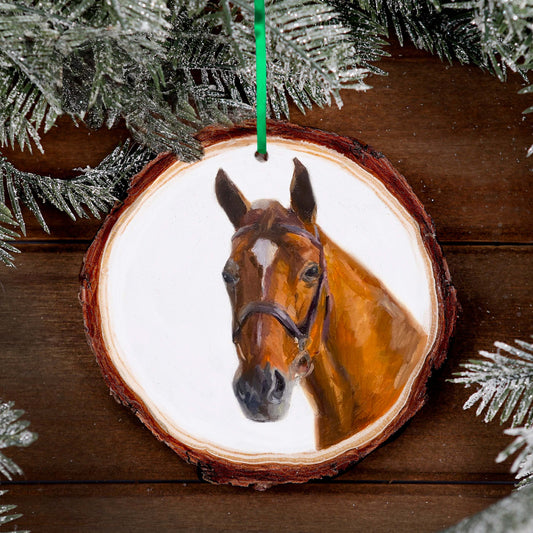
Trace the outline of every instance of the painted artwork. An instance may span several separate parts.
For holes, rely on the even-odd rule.
[[[443,359],[454,319],[455,296],[427,215],[403,179],[395,174],[385,159],[345,139],[338,152],[339,138],[289,125],[279,125],[284,137],[270,137],[268,162],[255,159],[255,131],[239,130],[234,138],[224,129],[198,162],[184,163],[163,154],[136,179],[126,201],[109,216],[87,255],[82,277],[82,298],[89,340],[114,396],[132,408],[151,431],[189,461],[199,465],[207,479],[238,484],[267,484],[308,479],[335,472],[339,464],[349,464],[380,444],[420,408],[430,367]]]
[[[308,171],[298,159],[294,157],[294,171],[290,188],[290,208],[283,207],[278,201],[262,199],[250,203],[221,168],[216,177],[216,197],[236,230],[231,240],[231,253],[222,273],[232,308],[232,336],[240,362],[233,381],[233,390],[244,415],[252,421],[274,423],[284,417],[289,409],[293,388],[300,383],[312,406],[316,422],[316,446],[320,449],[339,443],[381,417],[395,402],[426,345],[427,336],[411,314],[389,292],[380,281],[323,232],[317,222],[317,206]]]

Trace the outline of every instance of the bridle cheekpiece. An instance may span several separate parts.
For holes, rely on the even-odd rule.
[[[331,302],[327,277],[326,263],[323,245],[320,240],[316,224],[314,228],[314,234],[299,226],[290,224],[276,224],[274,228],[305,237],[320,250],[320,274],[316,291],[306,316],[300,324],[296,324],[286,309],[275,302],[263,300],[250,302],[243,307],[234,322],[233,333],[233,343],[238,342],[246,320],[254,314],[267,314],[273,316],[284,328],[289,335],[294,338],[299,350],[297,355],[291,364],[291,373],[296,377],[302,378],[308,376],[313,370],[313,360],[307,348],[308,347],[310,330],[315,322],[322,292],[326,291],[326,312],[322,332],[323,341],[327,338],[329,323],[329,314]],[[233,236],[232,240],[252,230],[257,229],[257,224],[251,224],[241,227]],[[308,365],[304,375],[298,372],[298,367],[304,363]]]

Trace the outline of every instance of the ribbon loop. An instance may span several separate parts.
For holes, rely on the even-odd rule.
[[[261,160],[266,161],[267,157],[266,138],[266,93],[267,89],[266,66],[266,47],[265,24],[265,4],[264,0],[254,0],[254,24],[256,51],[256,118],[257,140],[257,150],[256,157]]]

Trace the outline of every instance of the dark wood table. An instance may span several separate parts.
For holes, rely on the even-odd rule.
[[[334,479],[297,486],[281,486],[262,493],[247,489],[211,485],[198,480],[195,469],[183,462],[149,433],[131,413],[111,399],[85,338],[78,296],[78,274],[84,253],[100,224],[97,220],[74,222],[50,209],[45,210],[53,233],[46,235],[28,213],[29,229],[14,271],[0,266],[0,394],[25,410],[40,438],[30,448],[6,452],[21,465],[26,475],[1,485],[9,490],[2,503],[16,503],[24,516],[14,524],[34,531],[127,532],[194,530],[313,531],[436,531],[485,508],[513,490],[510,462],[495,464],[494,457],[511,441],[497,422],[487,424],[462,407],[470,391],[447,381],[460,364],[500,340],[527,339],[533,331],[533,233],[530,160],[525,155],[532,138],[530,122],[521,113],[532,102],[517,93],[523,82],[513,75],[507,85],[473,67],[451,66],[415,49],[398,47],[380,65],[390,76],[372,78],[374,89],[366,93],[343,92],[344,108],[315,109],[304,116],[294,111],[292,121],[362,139],[382,151],[405,176],[434,219],[464,311],[447,362],[431,379],[427,406],[389,442],[347,472]],[[74,168],[99,162],[125,134],[125,129],[90,132],[63,119],[45,139],[46,155],[9,152],[8,157],[20,167],[67,178]]]

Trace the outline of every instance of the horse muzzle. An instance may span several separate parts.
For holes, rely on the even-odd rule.
[[[253,421],[264,422],[277,421],[284,417],[289,409],[292,390],[292,382],[279,371],[268,364],[263,369],[258,365],[247,371],[236,375],[233,386],[236,397],[245,416]]]

